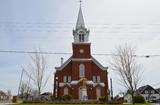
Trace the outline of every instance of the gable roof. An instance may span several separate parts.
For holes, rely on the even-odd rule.
[[[138,88],[137,92],[142,93],[147,87],[147,85],[143,86],[142,86]]]
[[[156,89],[160,94],[160,88],[159,88],[157,89]]]
[[[108,68],[109,67],[105,67],[101,64],[93,57],[92,58],[93,62],[100,68],[103,70],[107,70]]]
[[[100,68],[105,71],[109,68],[107,67],[105,67],[101,64],[93,57],[87,59],[85,58],[72,58],[72,55],[68,60],[63,63],[60,67],[55,67],[56,70],[60,71],[65,67],[72,61],[92,61]]]
[[[68,60],[63,63],[60,67],[55,67],[56,70],[61,70],[66,66],[68,65],[66,64],[69,64],[72,58],[72,55]]]
[[[141,94],[146,90],[148,90],[148,88],[151,90],[153,90],[157,93],[159,94],[159,92],[151,86],[150,85],[146,85],[141,87],[136,91]]]

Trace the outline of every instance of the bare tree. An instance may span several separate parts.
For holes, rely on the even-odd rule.
[[[140,73],[142,73],[139,67],[140,67],[136,60],[135,49],[134,49],[130,46],[128,46],[127,44],[124,46],[120,46],[116,48],[116,52],[112,54],[114,54],[114,56],[112,58],[111,65],[111,69],[115,71],[115,73],[117,73],[119,77],[119,81],[122,86],[123,86],[128,90],[132,97],[132,102],[134,105],[134,92],[136,91],[137,87],[139,84],[141,80],[142,74]]]
[[[11,100],[12,95],[11,90],[7,90],[8,101],[9,100]]]
[[[46,65],[47,67],[46,59],[44,55],[39,53],[41,51],[36,50],[35,52],[31,57],[32,62],[29,67],[30,67],[32,77],[31,75],[30,79],[31,77],[31,81],[32,79],[34,83],[37,88],[38,92],[39,97],[40,96],[42,89],[45,87],[49,77],[47,79],[46,76],[46,69],[47,71]]]
[[[20,96],[23,100],[24,95],[27,91],[27,86],[28,88],[27,83],[23,82],[22,83],[20,87]]]
[[[32,92],[32,90],[31,86],[29,86],[28,82],[22,82],[21,86],[20,87],[20,97],[24,100],[26,100],[30,97],[28,96],[31,96]]]

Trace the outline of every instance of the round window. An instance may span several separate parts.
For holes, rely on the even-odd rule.
[[[82,49],[80,49],[80,53],[84,53],[84,50]]]

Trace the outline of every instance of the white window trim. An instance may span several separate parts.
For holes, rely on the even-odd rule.
[[[94,76],[92,78],[94,83],[96,83],[96,76],[92,75]]]
[[[67,82],[67,76],[63,76],[63,82]]]
[[[79,67],[79,77],[81,78],[85,77],[85,68],[84,64],[80,64]]]
[[[101,81],[101,79],[99,75],[97,77],[97,82],[100,83]]]
[[[71,80],[71,76],[68,76],[68,81],[70,84]]]

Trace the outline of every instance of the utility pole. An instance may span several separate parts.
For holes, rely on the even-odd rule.
[[[110,86],[111,90],[110,92],[111,98],[112,101],[113,97],[113,91],[112,82],[112,78],[110,78],[110,84],[111,88]]]
[[[18,91],[18,95],[19,97],[19,93],[21,86],[22,81],[24,70],[23,68],[22,70],[20,79]]]
[[[27,86],[27,96],[25,97],[28,102],[28,98],[29,98],[31,94],[30,95],[31,87],[30,86],[31,74],[30,74]]]

